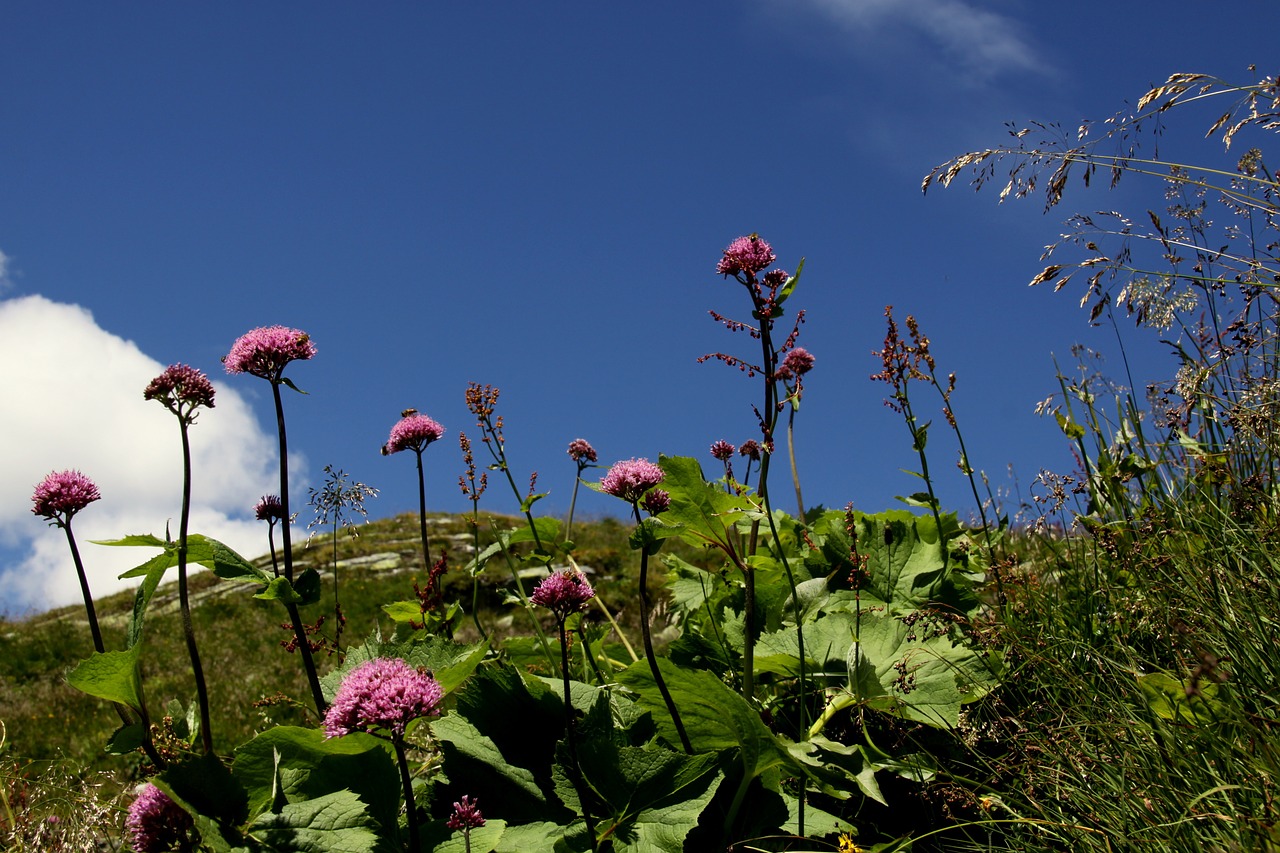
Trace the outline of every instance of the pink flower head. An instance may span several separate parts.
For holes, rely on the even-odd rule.
[[[711,445],[710,450],[711,455],[718,460],[722,461],[728,461],[733,455],[736,449],[733,445],[724,440],[718,440]]]
[[[150,382],[144,391],[144,400],[158,400],[172,411],[177,412],[182,407],[196,408],[202,406],[213,409],[215,390],[207,377],[201,370],[182,364],[172,364]]]
[[[727,276],[742,273],[752,276],[762,270],[775,260],[775,255],[770,244],[755,234],[735,239],[725,250],[717,266],[717,272]]]
[[[222,358],[227,374],[246,373],[277,382],[287,364],[294,360],[310,360],[317,352],[308,334],[300,330],[277,325],[255,328],[236,340],[228,354]]]
[[[264,495],[255,507],[254,511],[256,519],[262,521],[274,521],[283,520],[284,516],[284,511],[282,501],[280,497],[275,495]]]
[[[452,815],[445,824],[448,828],[454,830],[467,830],[484,826],[485,820],[478,808],[477,802],[472,800],[465,794],[460,801],[454,803],[454,810]]]
[[[100,499],[100,492],[91,479],[77,470],[66,470],[59,472],[50,472],[36,487],[32,498],[33,504],[33,513],[46,519],[65,523],[75,514],[91,503]]]
[[[814,367],[815,357],[802,347],[796,347],[787,352],[777,373],[778,378],[785,380],[801,376],[808,372]]]
[[[641,502],[642,508],[651,515],[657,515],[669,509],[671,502],[670,493],[665,490],[655,488],[646,493]]]
[[[404,736],[408,723],[421,717],[439,714],[438,706],[443,697],[443,689],[434,678],[412,667],[400,658],[382,658],[365,661],[346,674],[325,716],[324,725],[326,736],[332,738],[356,732],[369,732],[375,729],[388,730],[398,737]]]
[[[635,458],[614,463],[600,484],[601,491],[621,498],[633,504],[637,503],[647,490],[662,481],[664,474],[658,466],[643,458]]]
[[[739,449],[739,454],[748,458],[752,461],[759,461],[761,457],[761,448],[758,442],[751,438],[743,443]]]
[[[568,455],[583,468],[586,463],[595,463],[598,459],[597,453],[590,443],[583,439],[579,438],[571,442],[568,447]]]
[[[172,850],[184,843],[193,823],[191,816],[155,785],[146,783],[129,807],[125,824],[132,848],[136,853],[161,853]]]
[[[763,285],[771,290],[776,290],[784,285],[790,276],[787,271],[780,269],[774,269],[765,274],[763,278]]]
[[[585,577],[579,571],[565,570],[551,574],[540,583],[530,597],[531,602],[540,606],[544,606],[553,611],[559,621],[563,621],[568,615],[585,609],[587,601],[595,597],[595,592]]]
[[[445,433],[445,428],[430,417],[414,412],[405,416],[393,426],[388,442],[382,449],[383,456],[409,449],[420,452],[430,443],[440,438]]]

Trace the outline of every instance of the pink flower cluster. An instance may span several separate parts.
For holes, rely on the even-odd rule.
[[[33,504],[33,513],[49,520],[65,522],[89,504],[102,498],[98,489],[91,479],[77,470],[65,470],[60,472],[50,472],[36,487],[32,498]]]
[[[664,476],[662,469],[642,457],[616,462],[610,469],[600,483],[601,490],[635,504],[641,499],[646,491],[661,482]]]
[[[541,582],[530,597],[531,603],[551,609],[559,621],[563,621],[568,615],[585,609],[587,602],[596,596],[589,582],[580,572],[569,570],[552,573]]]
[[[484,826],[486,822],[479,809],[476,801],[471,800],[469,796],[465,795],[460,800],[454,803],[454,810],[446,825],[451,830],[467,830]]]
[[[445,433],[445,428],[433,419],[425,415],[414,413],[404,417],[393,426],[387,444],[382,447],[383,456],[409,449],[420,452],[430,443],[439,439]]]
[[[394,658],[368,660],[357,666],[344,677],[337,693],[325,716],[324,725],[326,736],[332,738],[356,732],[390,731],[395,737],[403,737],[408,724],[417,718],[439,714],[438,706],[443,697],[443,689],[434,678],[412,667],[402,659]]]
[[[177,411],[178,407],[186,405],[193,409],[200,406],[213,408],[215,390],[207,377],[201,370],[182,364],[175,364],[170,366],[150,382],[144,391],[144,400],[159,400],[172,411]]]
[[[571,442],[568,447],[567,454],[581,467],[585,467],[585,463],[595,463],[598,459],[597,453],[590,443],[583,439],[579,438]]]
[[[771,245],[757,235],[753,234],[735,239],[725,250],[717,266],[717,272],[727,276],[742,273],[752,277],[776,260]]]
[[[710,453],[716,459],[722,461],[727,461],[732,457],[736,450],[735,446],[724,440],[716,440],[710,447]]]
[[[777,378],[787,381],[805,374],[811,370],[815,363],[815,357],[802,347],[795,347],[786,353],[777,372]]]
[[[262,521],[274,521],[283,520],[284,516],[284,511],[282,501],[280,497],[275,495],[264,495],[255,507],[254,511],[256,519]]]
[[[248,373],[274,382],[278,381],[285,366],[293,360],[308,360],[314,357],[317,351],[308,334],[300,330],[277,325],[255,328],[238,338],[227,355],[222,360],[228,374]]]
[[[132,848],[137,853],[161,853],[172,850],[186,843],[188,834],[193,825],[191,816],[155,785],[147,783],[130,806],[125,824]]]

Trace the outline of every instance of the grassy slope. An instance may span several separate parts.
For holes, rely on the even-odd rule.
[[[125,759],[102,754],[102,746],[119,722],[110,707],[67,686],[63,673],[93,651],[82,605],[62,608],[15,622],[0,623],[0,719],[6,730],[5,751],[12,757],[34,759],[69,758],[80,767],[120,769]],[[288,618],[277,603],[253,600],[254,587],[220,581],[208,572],[191,576],[195,627],[210,693],[216,749],[226,752],[269,723],[301,722],[304,714],[290,704],[254,707],[261,698],[281,694],[306,701],[309,695],[298,658],[278,645],[290,635],[279,624]],[[342,643],[357,642],[378,628],[390,634],[393,624],[379,609],[383,603],[414,598],[414,582],[424,583],[416,515],[404,515],[359,526],[355,539],[339,531],[340,594],[347,623]],[[143,680],[148,704],[157,719],[170,699],[190,703],[195,694],[178,614],[176,583],[168,583],[160,588],[148,614]],[[635,558],[626,545],[627,528],[611,518],[575,525],[579,563],[595,570],[595,580],[612,611],[627,622],[626,604],[635,600]],[[460,599],[469,606],[472,583],[463,568],[469,559],[472,535],[465,519],[442,516],[429,518],[434,558],[445,544],[449,552],[446,599]],[[295,564],[320,568],[325,581],[322,602],[304,610],[304,621],[329,613],[323,632],[333,636],[332,537],[321,533],[308,548],[296,545]],[[97,608],[108,648],[121,648],[133,593],[126,592],[99,599]],[[500,618],[511,610],[499,611],[506,578],[500,565],[486,571],[481,608],[486,625],[509,625],[512,631],[528,633],[528,624]],[[476,639],[469,616],[460,627],[460,639]],[[317,662],[322,674],[338,662],[322,653]]]

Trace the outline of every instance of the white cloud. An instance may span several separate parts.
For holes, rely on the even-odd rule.
[[[10,277],[10,270],[9,266],[12,259],[0,250],[0,293],[6,291],[12,284]]]
[[[967,0],[804,0],[807,4],[847,29],[863,35],[873,34],[892,26],[905,27],[924,36],[969,77],[985,79],[1002,72],[1037,71],[1044,67],[1032,44],[1016,21],[1006,16],[980,8]]]
[[[0,374],[0,418],[6,438],[0,448],[0,605],[12,611],[40,610],[82,601],[65,534],[31,513],[30,497],[35,485],[50,471],[77,468],[97,482],[103,497],[75,517],[73,527],[95,596],[137,584],[116,577],[156,553],[142,548],[109,548],[89,544],[90,539],[109,539],[136,533],[163,535],[168,521],[175,536],[181,504],[181,453],[178,423],[159,403],[143,400],[142,389],[166,366],[142,353],[136,345],[98,327],[88,310],[34,295],[0,302],[0,362],[11,366]],[[274,437],[265,433],[242,396],[215,381],[216,408],[201,411],[191,431],[193,462],[193,505],[190,530],[221,540],[249,558],[266,551],[265,527],[250,512],[259,495],[277,491]]]

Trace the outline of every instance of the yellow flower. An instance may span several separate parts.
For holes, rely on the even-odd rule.
[[[854,842],[851,836],[846,833],[840,833],[838,840],[838,849],[839,853],[863,853],[863,849]]]

